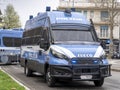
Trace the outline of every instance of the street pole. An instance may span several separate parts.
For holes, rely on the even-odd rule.
[[[74,9],[74,0],[73,0],[73,4],[72,6]]]
[[[119,53],[120,53],[120,25],[119,25]],[[120,23],[119,23],[120,24]]]
[[[119,44],[118,49],[120,54],[120,12],[118,15],[118,21],[119,33]]]

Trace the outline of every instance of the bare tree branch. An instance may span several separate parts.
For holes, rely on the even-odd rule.
[[[110,46],[110,57],[112,54],[111,53],[113,53],[113,33],[115,25],[115,18],[118,14],[119,12],[120,14],[120,4],[119,6],[120,1],[119,3],[118,0],[95,0],[94,2],[96,7],[100,8],[104,10],[108,11],[109,15],[108,19],[109,17],[109,21],[110,25],[109,23],[110,31],[110,42],[111,40]]]

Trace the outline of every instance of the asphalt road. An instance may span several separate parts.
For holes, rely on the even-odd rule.
[[[2,65],[1,68],[12,76],[20,82],[26,86],[31,90],[120,90],[120,72],[112,72],[112,76],[108,78],[106,78],[103,86],[101,87],[95,87],[93,83],[94,82],[87,82],[89,81],[85,82],[81,81],[80,83],[80,81],[68,82],[61,82],[57,83],[55,87],[48,87],[44,80],[42,76],[38,75],[34,75],[31,77],[26,77],[23,71],[24,71],[23,67],[22,67],[19,65]]]

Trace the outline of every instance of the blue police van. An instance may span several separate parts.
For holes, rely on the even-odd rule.
[[[25,29],[23,36],[21,50],[21,54],[20,65],[24,67],[24,72],[26,76],[30,76],[34,73],[32,72],[38,72],[45,76],[44,77],[46,81],[48,86],[53,86],[55,85],[57,81],[61,80],[82,81],[93,81],[95,85],[99,87],[103,85],[104,81],[105,78],[111,76],[110,68],[111,66],[107,61],[105,53],[97,36],[93,25],[91,21],[91,23],[87,20],[86,20],[85,16],[78,12],[73,12],[69,10],[64,10],[66,11],[48,11],[44,13],[40,13],[35,17],[30,16],[30,19],[26,22]]]
[[[23,32],[23,29],[19,28],[15,28],[13,29],[0,29],[0,63],[5,64],[11,64],[13,62],[18,62],[20,59],[20,49]]]

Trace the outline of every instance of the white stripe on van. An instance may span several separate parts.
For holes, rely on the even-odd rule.
[[[102,47],[100,45],[97,49],[95,54],[94,57],[99,57],[104,54],[105,54],[105,53]]]
[[[55,45],[51,46],[52,49],[60,53],[65,55],[70,58],[76,57],[71,51],[65,48]]]

